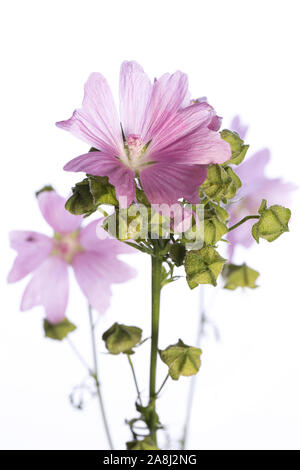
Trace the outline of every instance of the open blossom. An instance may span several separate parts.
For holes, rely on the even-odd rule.
[[[104,77],[98,73],[91,74],[86,84],[82,108],[75,111],[69,120],[56,123],[59,127],[66,130],[98,150],[79,156],[66,164],[65,171],[80,171],[99,176],[107,176],[116,189],[117,197],[127,197],[127,207],[135,197],[135,177],[139,177],[140,182],[151,204],[172,204],[182,197],[193,203],[200,202],[197,190],[206,177],[206,164],[222,163],[229,159],[231,154],[229,146],[219,135],[220,120],[211,106],[204,99],[191,102],[188,87],[188,77],[179,71],[171,75],[166,73],[152,83],[141,67],[135,62],[124,62],[121,67],[120,76],[120,118],[119,118],[110,89]]]
[[[236,168],[235,171],[242,181],[242,186],[236,196],[236,200],[229,207],[230,224],[233,225],[246,216],[256,214],[261,203],[262,199],[266,199],[269,205],[276,204],[285,205],[289,205],[290,201],[290,193],[297,188],[291,183],[283,182],[281,178],[270,178],[265,175],[265,169],[271,157],[269,149],[265,148],[257,152]],[[229,252],[229,258],[232,260],[235,247],[240,244],[247,248],[254,242],[251,232],[251,227],[257,220],[249,220],[243,224],[236,230],[229,232],[227,237],[230,244],[228,248]],[[238,115],[232,121],[230,128],[235,131],[244,139],[248,127],[242,124]]]
[[[65,210],[65,200],[54,191],[44,191],[38,195],[39,206],[45,220],[53,229],[55,234],[51,237],[32,231],[11,231],[10,236],[11,247],[17,251],[17,256],[8,277],[10,283],[18,281],[33,272],[32,277],[24,292],[21,303],[21,310],[24,311],[41,304],[45,309],[46,317],[51,323],[58,323],[63,320],[67,306],[69,286],[68,271],[68,266],[72,266],[77,281],[89,304],[101,313],[105,312],[109,305],[111,294],[110,287],[112,283],[124,282],[135,276],[135,270],[116,257],[120,254],[133,252],[131,248],[114,239],[99,239],[96,234],[96,228],[99,221],[93,221],[84,228],[80,227],[82,217],[73,215]],[[99,236],[99,226],[97,232]]]

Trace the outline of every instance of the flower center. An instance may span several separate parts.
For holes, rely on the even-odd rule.
[[[59,257],[64,260],[69,264],[71,264],[73,259],[75,255],[83,250],[78,240],[79,232],[77,229],[76,231],[65,235],[55,233],[54,238],[54,248],[52,254]]]
[[[139,172],[143,168],[148,165],[147,157],[145,154],[146,151],[150,142],[145,146],[140,136],[134,134],[130,134],[127,138],[124,144],[125,153],[127,158],[124,162],[127,166],[136,172]]]

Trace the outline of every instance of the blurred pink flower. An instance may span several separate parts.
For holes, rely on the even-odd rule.
[[[10,236],[11,247],[17,251],[17,256],[8,277],[8,282],[12,283],[20,280],[30,273],[34,273],[24,292],[21,303],[21,310],[25,311],[40,304],[44,307],[47,319],[52,323],[58,323],[63,320],[67,305],[69,288],[68,265],[72,266],[79,286],[91,305],[100,313],[104,313],[109,306],[111,294],[110,285],[127,281],[135,276],[135,270],[116,257],[123,253],[132,253],[133,249],[114,239],[99,239],[96,234],[96,227],[99,221],[94,221],[83,228],[79,227],[82,220],[81,216],[74,216],[65,210],[65,200],[54,191],[44,191],[38,195],[39,206],[45,220],[54,230],[54,236],[50,237],[40,233],[29,231],[11,231]],[[99,226],[97,232],[99,236]]]
[[[265,175],[265,168],[271,157],[269,149],[265,148],[255,153],[249,158],[235,169],[235,171],[242,181],[242,186],[236,195],[236,199],[229,207],[230,225],[233,225],[246,216],[256,214],[263,198],[267,199],[268,205],[274,204],[290,205],[290,193],[297,188],[293,183],[283,182],[281,178],[270,178]],[[251,229],[256,220],[250,220],[238,227],[238,229],[228,233],[227,239],[230,243],[228,250],[230,260],[232,260],[235,249],[237,245],[241,245],[247,248],[251,246],[254,241],[251,233]],[[241,138],[245,137],[248,127],[242,124],[239,116],[235,116],[231,124],[230,129],[237,132]]]
[[[68,171],[81,171],[100,176],[108,176],[110,183],[115,186],[118,199],[122,196],[127,198],[125,205],[130,205],[135,196],[135,176],[139,176],[141,184],[150,202],[154,204],[172,204],[182,197],[193,203],[199,202],[197,189],[206,177],[206,165],[212,163],[222,163],[230,158],[231,152],[229,146],[219,135],[220,118],[216,116],[214,109],[204,100],[191,102],[188,90],[188,77],[179,71],[173,74],[164,74],[152,84],[140,65],[135,62],[124,62],[121,67],[120,76],[120,120],[118,115],[110,89],[104,77],[98,73],[91,74],[86,84],[82,108],[75,111],[69,120],[58,122],[57,126],[70,132],[98,150],[79,156],[65,165],[64,169]]]

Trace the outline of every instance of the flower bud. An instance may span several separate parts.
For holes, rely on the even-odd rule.
[[[132,354],[131,348],[135,346],[141,341],[142,331],[140,328],[132,326],[128,326],[116,323],[115,323],[103,334],[102,338],[105,342],[106,347],[111,354],[118,354],[123,353],[128,354]]]

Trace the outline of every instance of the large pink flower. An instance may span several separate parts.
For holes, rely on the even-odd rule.
[[[104,77],[98,73],[92,73],[86,84],[82,108],[75,111],[69,120],[57,123],[58,127],[69,131],[98,150],[78,157],[66,164],[65,171],[81,171],[100,176],[108,176],[110,183],[115,186],[118,199],[122,196],[127,198],[127,203],[122,205],[129,205],[135,197],[135,177],[139,175],[141,184],[150,202],[154,204],[164,203],[173,205],[181,196],[196,204],[200,200],[196,190],[206,177],[206,164],[222,163],[231,157],[230,147],[220,136],[216,124],[221,124],[215,112],[205,101],[191,102],[189,97],[187,76],[179,71],[171,75],[166,73],[152,84],[140,65],[135,62],[124,62],[121,67],[120,76],[120,120],[118,115],[110,89]]]
[[[263,198],[267,199],[268,205],[274,204],[290,205],[290,193],[297,188],[293,183],[283,182],[281,178],[270,178],[265,175],[265,169],[271,158],[270,150],[266,148],[255,153],[249,158],[235,169],[242,182],[242,186],[236,196],[236,200],[229,207],[230,224],[233,225],[246,216],[256,214]],[[228,233],[228,240],[230,244],[228,248],[229,254],[229,258],[233,259],[233,254],[237,245],[241,245],[247,248],[250,247],[254,240],[251,233],[251,229],[256,220],[250,220],[240,226],[235,230]],[[238,133],[244,139],[248,127],[242,124],[238,115],[232,121],[230,128]]]
[[[99,221],[94,221],[85,227],[81,228],[81,216],[74,216],[65,210],[65,199],[53,191],[44,191],[38,197],[38,201],[41,212],[47,222],[54,230],[54,236],[50,237],[36,232],[28,231],[14,231],[10,233],[10,240],[11,246],[18,253],[8,277],[10,283],[18,281],[30,273],[34,273],[25,290],[21,303],[21,310],[24,311],[38,305],[44,305],[47,320],[54,324],[63,320],[67,304],[69,287],[68,274],[68,265],[72,266],[79,285],[91,306],[103,314],[108,307],[111,295],[110,287],[112,283],[124,282],[132,278],[135,274],[135,270],[117,258],[118,254],[134,252],[131,248],[114,239],[99,239],[96,234],[96,227]],[[101,228],[97,227],[98,236]]]

